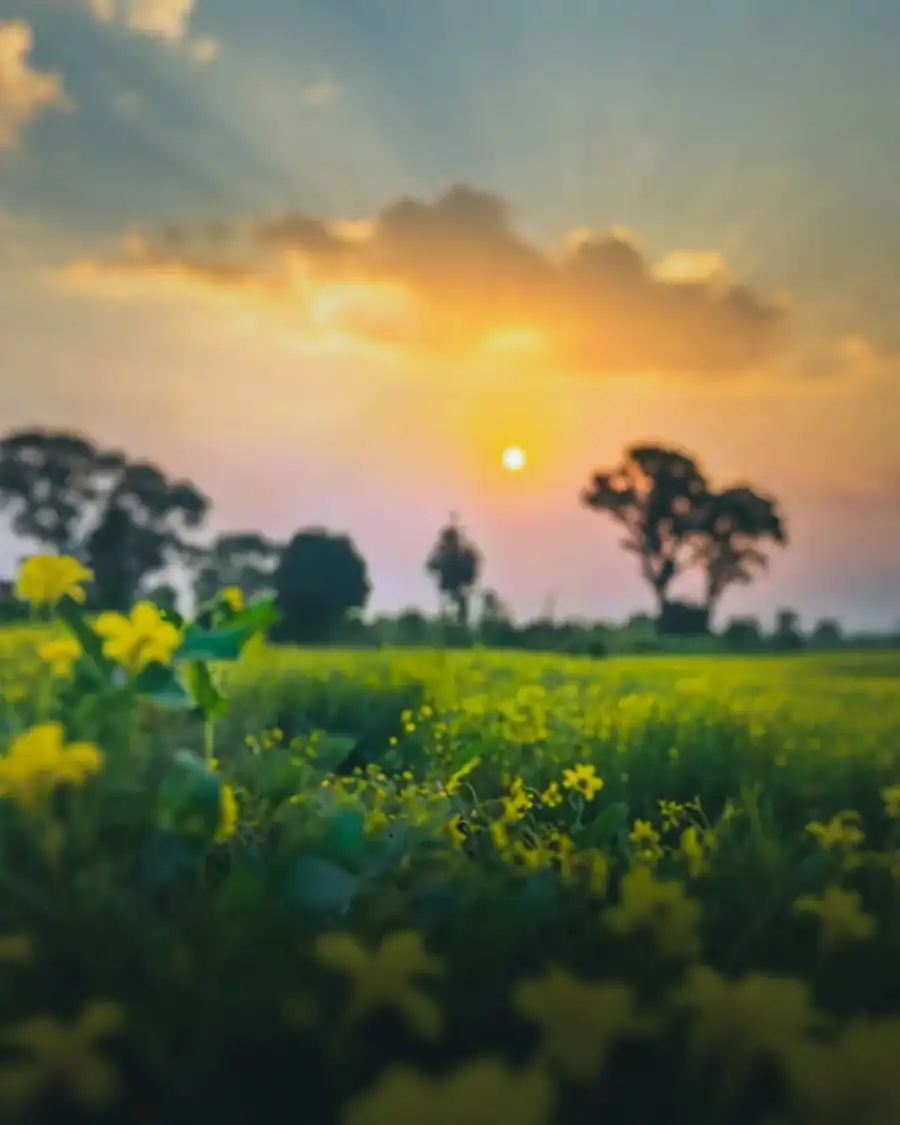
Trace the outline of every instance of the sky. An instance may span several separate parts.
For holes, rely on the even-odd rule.
[[[892,627],[900,618],[900,75],[900,9],[893,0],[826,4],[814,0],[229,0],[0,0],[0,428],[70,428],[194,482],[212,501],[209,533],[254,528],[279,538],[312,524],[350,533],[370,566],[373,610],[436,605],[423,560],[451,510],[485,555],[485,579],[521,617],[552,607],[557,614],[619,619],[653,605],[613,522],[578,503],[592,472],[616,465],[629,443],[655,441],[690,451],[717,487],[744,481],[778,498],[790,538],[755,584],[725,594],[722,617],[794,607],[805,624],[836,615],[852,628]],[[0,529],[0,572],[9,574],[22,547]],[[510,474],[500,461],[507,445],[527,451],[526,470]]]

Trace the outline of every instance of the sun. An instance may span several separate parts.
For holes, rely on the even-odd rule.
[[[525,468],[527,460],[525,452],[521,447],[508,447],[503,450],[501,457],[501,462],[505,470],[512,472],[518,472]]]

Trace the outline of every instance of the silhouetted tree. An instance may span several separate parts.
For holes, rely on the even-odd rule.
[[[194,562],[194,594],[198,604],[211,600],[224,587],[239,587],[248,600],[273,589],[274,573],[280,558],[282,547],[259,533],[245,532],[220,534],[210,546],[199,551]]]
[[[516,642],[517,632],[510,611],[495,590],[486,589],[481,596],[481,604],[478,625],[478,631],[481,642],[492,647],[505,647]]]
[[[273,584],[282,618],[273,630],[272,639],[279,642],[312,643],[328,641],[351,610],[363,610],[371,591],[366,563],[349,537],[344,534],[334,534],[318,527],[299,531],[283,549],[273,576]]]
[[[742,651],[758,648],[762,645],[762,630],[758,621],[753,617],[731,618],[721,635],[722,641],[730,648]]]
[[[803,648],[804,640],[800,630],[798,614],[791,610],[781,610],[777,613],[775,630],[772,637],[773,642],[777,648],[785,650],[797,650]]]
[[[413,609],[407,609],[399,614],[396,620],[396,638],[398,643],[406,645],[425,645],[429,635],[429,623],[427,619],[420,611]]]
[[[709,612],[705,606],[677,600],[667,601],[661,612],[657,625],[659,634],[670,636],[700,636],[709,633]]]
[[[609,514],[627,531],[622,546],[639,557],[642,575],[655,592],[658,608],[658,621],[663,631],[682,631],[687,617],[670,604],[670,585],[679,575],[700,565],[707,579],[702,613],[691,613],[691,631],[707,631],[709,620],[724,591],[733,584],[751,582],[754,571],[768,562],[758,545],[765,538],[779,544],[787,543],[784,525],[774,500],[743,484],[714,493],[694,459],[676,450],[644,445],[630,447],[618,468],[597,474],[581,496],[583,505]]]
[[[201,525],[209,503],[190,482],[171,482],[155,464],[130,462],[122,453],[99,450],[90,440],[78,434],[23,429],[0,440],[0,508],[11,508],[13,530],[55,551],[76,556],[93,568],[97,577],[91,591],[93,605],[111,609],[126,609],[154,572],[184,558],[189,549],[183,538],[184,530]]]
[[[470,592],[477,582],[481,563],[480,555],[474,545],[468,541],[458,524],[455,515],[451,515],[450,522],[440,533],[437,542],[426,562],[426,569],[436,581],[442,603],[448,601],[454,606],[457,624],[464,627],[468,624]]]
[[[497,592],[492,589],[487,589],[482,592],[481,601],[480,624],[508,623],[511,619],[511,614]]]
[[[824,648],[841,646],[843,639],[843,634],[839,623],[831,619],[821,619],[815,626],[810,635],[810,644]]]
[[[779,545],[785,545],[787,540],[784,524],[774,499],[760,494],[748,486],[740,485],[710,495],[697,511],[694,540],[697,544],[695,559],[705,571],[705,608],[710,619],[723,594],[730,585],[751,583],[754,571],[766,567],[768,559],[758,546],[759,541],[767,539]]]
[[[581,494],[581,501],[587,508],[608,513],[626,532],[621,546],[638,556],[642,575],[653,590],[660,615],[664,613],[671,583],[691,561],[692,536],[696,534],[696,518],[708,495],[706,480],[694,460],[681,452],[654,445],[635,445],[628,449],[621,464],[610,470],[595,473],[589,486]]]

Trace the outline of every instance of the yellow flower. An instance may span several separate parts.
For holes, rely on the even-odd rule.
[[[502,851],[508,847],[510,843],[510,838],[504,820],[500,819],[495,819],[490,822],[490,834],[494,846],[498,851]]]
[[[65,782],[80,784],[90,775],[99,772],[102,767],[102,754],[96,746],[88,742],[63,743],[64,730],[59,722],[48,722],[34,727],[13,739],[7,754],[0,759],[0,796],[10,797],[24,809],[34,811],[43,806],[52,790],[59,784]]]
[[[456,773],[451,774],[447,782],[444,786],[444,791],[448,793],[452,796],[459,792],[459,788],[461,784],[470,773],[474,772],[482,760],[476,756],[468,761],[465,766],[460,766]]]
[[[0,1105],[15,1110],[27,1109],[48,1087],[64,1086],[72,1099],[92,1108],[102,1107],[110,1102],[118,1088],[118,1078],[112,1066],[96,1052],[96,1046],[99,1041],[120,1031],[124,1022],[124,1014],[119,1004],[96,1001],[87,1006],[79,1018],[69,1027],[52,1017],[37,1017],[24,1021],[2,1035],[2,1041],[20,1049],[23,1057],[5,1063],[0,1070]]]
[[[222,589],[220,596],[222,600],[229,609],[234,613],[239,613],[245,608],[245,600],[243,590],[237,586],[230,586]]]
[[[880,789],[880,795],[884,803],[886,815],[891,818],[896,819],[900,818],[900,784]]]
[[[826,1045],[812,1044],[800,1045],[791,1055],[787,1067],[789,1083],[795,1100],[804,1110],[804,1120],[814,1121],[818,1125],[843,1125],[846,1121],[859,1125],[895,1125],[900,1119],[900,1067],[896,1064],[900,1056],[900,1018],[892,1017],[878,1020],[861,1019],[850,1022],[835,1041]]]
[[[714,833],[710,831],[702,831],[692,824],[680,836],[680,855],[687,863],[690,876],[696,879],[710,870],[709,855],[718,846]]]
[[[808,895],[799,897],[794,904],[794,911],[798,914],[809,914],[819,917],[822,927],[822,943],[824,948],[830,949],[840,944],[866,940],[874,934],[875,924],[874,919],[863,911],[860,894],[834,885],[828,887],[821,898]]]
[[[236,833],[238,821],[238,807],[233,787],[227,784],[222,784],[220,792],[220,821],[214,839],[216,843],[222,843],[228,840]]]
[[[542,1053],[572,1080],[586,1082],[599,1076],[617,1039],[630,1032],[643,1031],[643,1025],[636,1015],[633,996],[630,987],[624,984],[594,983],[579,981],[563,969],[551,967],[542,978],[520,982],[513,992],[513,1006],[524,1018],[538,1025],[543,1032]]]
[[[420,934],[413,931],[400,931],[386,937],[375,951],[368,950],[349,934],[327,934],[319,937],[315,946],[316,957],[323,964],[345,974],[354,982],[347,1017],[351,1023],[360,1020],[378,1007],[393,1007],[399,1010],[413,1031],[425,1038],[435,1038],[442,1028],[442,1015],[435,1001],[414,982],[414,978],[441,976],[444,971],[443,962],[425,952]]]
[[[685,806],[676,802],[668,800],[660,800],[658,803],[663,820],[663,830],[673,829],[678,826],[685,814]]]
[[[557,781],[552,781],[540,796],[541,802],[546,806],[551,808],[559,806],[563,802],[564,798]]]
[[[813,1007],[807,983],[798,979],[752,974],[739,981],[729,981],[708,966],[694,966],[670,999],[674,1005],[687,1008],[694,1013],[688,1044],[693,1063],[698,1066],[717,1058],[722,1066],[719,1093],[721,1097],[732,1097],[747,1078],[754,1064],[766,1058],[782,1059],[808,1032],[826,1029],[828,1021]]]
[[[574,789],[582,794],[586,800],[591,800],[604,786],[603,780],[596,776],[595,766],[588,764],[578,764],[572,768],[563,770],[563,787],[567,789]]]
[[[101,614],[94,624],[95,633],[104,638],[103,650],[106,656],[120,664],[134,674],[153,661],[168,665],[181,641],[180,631],[162,616],[157,606],[147,602],[135,604],[128,617],[111,612]]]
[[[509,796],[503,798],[505,818],[511,820],[521,819],[525,812],[534,806],[534,798],[525,790],[524,783],[520,777],[515,777],[511,783]]]
[[[467,834],[463,829],[464,822],[461,815],[457,814],[447,822],[446,828],[452,842],[457,847],[464,845],[468,837]]]
[[[64,597],[68,597],[82,604],[87,599],[82,585],[93,580],[95,574],[71,556],[36,555],[22,561],[16,580],[14,592],[17,599],[36,606],[55,605]]]
[[[661,837],[648,820],[637,819],[634,823],[632,830],[629,834],[629,841],[636,846],[635,856],[643,861],[654,862],[662,856]]]
[[[608,886],[610,865],[606,855],[598,849],[590,849],[581,854],[588,868],[588,888],[592,894],[601,895],[605,893]]]
[[[858,825],[859,815],[855,810],[846,810],[835,814],[828,823],[812,822],[806,825],[806,831],[815,838],[824,850],[850,851],[864,843],[865,835]]]
[[[0,963],[7,963],[26,964],[33,958],[33,947],[31,939],[27,933],[14,933],[0,936]]]
[[[646,930],[652,933],[661,952],[674,958],[693,957],[699,950],[700,943],[698,931],[701,913],[700,903],[687,897],[683,884],[676,881],[658,881],[650,867],[640,866],[625,875],[622,880],[619,903],[602,912],[607,925],[619,936],[628,936],[639,930]]]
[[[548,1077],[538,1069],[517,1073],[500,1060],[481,1058],[466,1064],[451,1074],[435,1078],[421,1075],[406,1067],[394,1067],[386,1072],[371,1092],[351,1103],[342,1118],[341,1125],[511,1125],[550,1125],[553,1092]]]
[[[41,661],[50,666],[53,675],[62,678],[68,677],[71,673],[73,667],[80,657],[82,651],[80,646],[74,637],[61,637],[42,642],[38,647],[38,655]]]

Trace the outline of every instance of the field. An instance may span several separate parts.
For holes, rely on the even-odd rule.
[[[144,1122],[296,1120],[347,1125],[529,1125],[589,1122],[897,1125],[900,1103],[900,657],[880,654],[763,658],[649,657],[600,660],[482,652],[309,652],[267,648],[256,638],[213,677],[228,705],[204,720],[151,699],[89,693],[46,649],[26,694],[19,686],[34,640],[65,634],[9,633],[0,673],[10,745],[59,718],[69,739],[99,749],[102,765],[75,750],[44,801],[0,771],[0,914],[1,1105],[28,1120]]]

